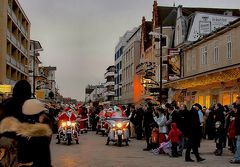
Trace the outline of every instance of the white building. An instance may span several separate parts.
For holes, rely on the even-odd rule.
[[[134,77],[136,74],[136,66],[140,63],[140,59],[141,55],[140,56],[141,34],[141,26],[138,27],[133,29],[133,34],[128,38],[126,42],[127,42],[125,47],[124,47],[122,59],[122,90],[121,103],[125,104],[129,103],[133,103],[134,89]]]
[[[115,80],[115,88],[114,86],[115,94],[115,101],[119,101],[121,100],[122,92],[122,59],[124,47],[125,47],[129,38],[135,31],[135,29],[128,31],[121,37],[120,38],[118,43],[115,48]]]

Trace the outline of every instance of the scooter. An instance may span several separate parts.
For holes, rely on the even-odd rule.
[[[62,142],[60,141],[67,142],[67,145],[71,145],[72,141],[75,140],[77,145],[78,144],[79,144],[78,134],[76,126],[76,122],[66,121],[64,121],[60,123],[60,127],[59,128],[57,137],[58,141],[57,144],[59,144]]]
[[[127,147],[129,144],[128,145],[129,139],[129,132],[128,128],[129,124],[129,119],[123,118],[112,118],[105,120],[108,122],[109,126],[109,131],[106,145],[109,145],[110,141],[113,142],[120,147],[122,146],[123,142],[125,142]]]

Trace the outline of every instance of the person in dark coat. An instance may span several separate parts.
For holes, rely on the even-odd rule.
[[[152,125],[154,121],[153,116],[153,109],[151,105],[152,104],[147,104],[149,105],[144,105],[143,110],[144,111],[143,114],[143,126],[145,130],[145,135],[147,146],[145,149],[142,150],[147,151],[151,150],[151,145],[150,141],[152,129],[151,130],[151,125]]]
[[[173,106],[169,106],[168,109],[168,113],[167,118],[168,122],[167,120],[166,125],[167,125],[169,130],[171,129],[171,125],[172,123],[176,123],[178,127],[178,114],[176,110],[175,110]]]
[[[22,115],[21,110],[22,112],[22,106],[25,101],[31,98],[32,93],[31,92],[31,86],[28,81],[24,80],[19,80],[15,85],[13,89],[13,93],[12,97],[5,100],[2,105],[3,110],[2,111],[3,113],[1,114],[5,116],[3,117],[12,116],[13,116],[19,119],[22,119]]]
[[[206,123],[206,131],[208,139],[209,140],[213,140],[215,136],[215,130],[214,115],[214,106],[213,106],[211,107],[210,107],[209,111],[210,109],[210,111],[207,118]]]
[[[224,107],[220,104],[219,103],[215,105],[214,115],[215,131],[215,135],[216,149],[214,153],[216,154],[214,155],[220,156],[222,155],[224,140],[224,136],[225,138],[224,133],[225,135],[224,130],[225,117],[224,114]]]
[[[135,126],[136,138],[138,140],[142,140],[143,134],[143,124],[142,126],[143,118],[143,110],[142,108],[138,108],[136,111],[135,124],[136,122]]]
[[[198,151],[198,147],[200,143],[201,139],[201,129],[198,111],[193,107],[189,113],[189,118],[191,118],[188,123],[189,131],[188,130],[186,134],[185,132],[185,136],[187,139],[186,147],[187,146],[185,157],[185,161],[188,162],[193,162],[193,161],[190,156],[191,149],[193,152],[198,162],[206,160],[202,158],[201,158]]]

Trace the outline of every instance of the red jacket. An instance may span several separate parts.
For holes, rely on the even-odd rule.
[[[172,123],[171,126],[172,127],[170,132],[169,133],[169,137],[168,135],[169,140],[173,143],[179,143],[180,141],[180,137],[182,134],[182,132],[177,128],[176,123]]]
[[[64,113],[63,114],[59,116],[58,120],[63,121],[76,121],[77,118],[76,117],[72,112],[70,115],[70,117],[66,112]]]
[[[228,135],[229,139],[233,140],[234,138],[235,140],[236,134],[236,125],[235,121],[236,123],[235,119],[233,120],[231,120],[228,131],[228,133],[229,137]]]

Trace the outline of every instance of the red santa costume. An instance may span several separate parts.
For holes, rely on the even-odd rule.
[[[66,107],[64,111],[66,111],[58,117],[58,120],[61,121],[71,121],[72,122],[76,121],[77,118],[74,113],[73,113],[71,108],[67,107],[67,109]]]

